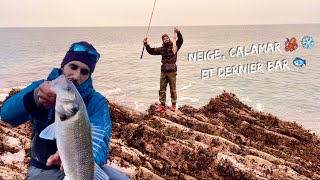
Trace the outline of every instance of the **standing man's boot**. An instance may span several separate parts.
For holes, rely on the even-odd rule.
[[[164,104],[160,104],[158,107],[157,111],[161,113],[165,112],[165,105]]]
[[[172,103],[171,110],[174,111],[176,110],[176,103]]]

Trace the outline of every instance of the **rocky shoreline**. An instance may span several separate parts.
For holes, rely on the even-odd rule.
[[[133,179],[320,179],[320,138],[296,123],[283,121],[272,115],[256,111],[241,102],[234,94],[225,92],[220,95],[211,99],[208,104],[198,109],[190,106],[182,106],[175,113],[168,109],[162,115],[156,112],[156,105],[151,105],[146,113],[137,112],[123,106],[110,102],[109,103],[113,127],[108,164],[126,174]],[[0,179],[25,179],[29,161],[31,128],[29,122],[14,129],[0,120]],[[17,157],[9,162],[10,156]],[[14,94],[15,90],[8,95]]]

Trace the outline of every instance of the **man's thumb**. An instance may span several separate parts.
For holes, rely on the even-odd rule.
[[[54,162],[59,160],[59,155],[60,154],[56,153],[52,155],[47,159],[47,161],[46,165],[49,166],[50,166],[54,163],[56,163]]]
[[[47,159],[46,166],[51,166],[54,158],[53,156],[55,155],[52,155]]]

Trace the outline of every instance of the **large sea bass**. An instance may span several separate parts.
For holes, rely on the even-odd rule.
[[[86,108],[82,98],[73,83],[64,76],[62,75],[50,82],[50,88],[56,93],[55,116],[55,122],[42,131],[40,135],[41,138],[50,139],[56,139],[57,147],[63,166],[65,174],[65,180],[102,180],[109,179],[99,166],[95,164],[94,159],[92,145],[91,128]]]

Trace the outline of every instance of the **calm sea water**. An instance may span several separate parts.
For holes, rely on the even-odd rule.
[[[235,93],[243,102],[260,111],[271,113],[284,120],[298,122],[308,129],[320,134],[320,95],[319,91],[320,85],[320,25],[269,25],[265,26],[225,26],[181,27],[181,31],[184,37],[184,43],[178,55],[178,72],[177,81],[178,105],[188,104],[197,107],[205,105],[211,98],[221,94],[224,90]],[[160,66],[160,57],[150,55],[145,52],[142,61],[140,57],[143,37],[146,32],[146,27],[102,27],[100,28],[0,28],[0,78],[0,100],[3,100],[12,87],[25,87],[34,80],[45,79],[53,67],[58,67],[66,51],[72,42],[84,40],[91,42],[102,55],[93,74],[95,88],[109,99],[137,110],[144,111],[152,103],[158,101]],[[283,60],[288,59],[290,70],[265,72],[261,73],[247,74],[238,76],[222,77],[215,75],[209,79],[201,79],[201,69],[214,68],[254,63],[262,63],[264,69],[267,61]],[[249,56],[241,58],[230,58],[227,53],[231,47],[245,46],[249,48],[254,44],[263,44],[269,42],[280,42],[282,52],[264,54],[257,56]],[[188,53],[207,50],[220,49],[225,58],[220,60],[196,62],[188,61]],[[161,46],[161,34],[166,33],[173,37],[173,27],[151,27],[149,42],[152,46]],[[298,49],[292,53],[284,50],[286,38],[296,37],[298,42]],[[316,43],[315,47],[309,50],[302,48],[300,41],[306,35],[312,36]],[[307,65],[301,68],[295,67],[291,62],[296,56],[307,60]],[[170,106],[170,94],[167,94],[167,101]]]

